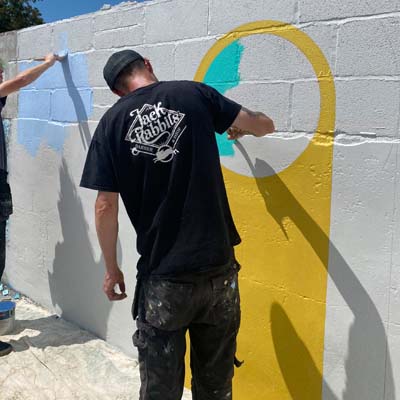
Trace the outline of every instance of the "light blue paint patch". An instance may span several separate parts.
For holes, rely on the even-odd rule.
[[[30,155],[35,156],[41,144],[47,136],[47,127],[48,123],[47,121],[31,119],[22,119],[20,118],[17,125],[18,133],[17,139],[18,143],[22,145],[27,150]]]
[[[87,59],[87,56],[83,54],[70,54],[65,60],[59,63],[63,68],[67,83],[67,87],[72,85],[78,88],[90,88],[89,81],[89,71]],[[68,72],[68,66],[70,71],[70,75]]]
[[[240,75],[239,70],[244,48],[244,46],[239,41],[235,41],[221,52],[215,59],[209,68],[203,82],[213,87],[224,95],[229,90],[239,85],[240,81]],[[223,156],[234,156],[234,141],[228,141],[227,133],[221,134],[223,135],[216,134],[217,143],[220,155]]]
[[[51,121],[64,122],[79,122],[87,120],[92,111],[92,89],[77,89],[73,90],[65,89],[59,89],[52,94],[51,101]]]
[[[50,116],[50,104],[51,92],[46,90],[41,91],[33,90],[28,91],[24,90],[19,95],[18,102],[19,100],[19,111],[18,118],[31,118],[35,119],[48,120]]]
[[[40,76],[37,80],[24,88],[23,91],[35,89],[40,90],[45,89],[50,90],[62,88],[66,88],[71,85],[75,86],[77,88],[89,88],[89,77],[87,59],[86,55],[82,54],[72,54],[67,57],[61,62],[57,62]],[[20,73],[21,72],[40,64],[39,62],[21,62],[18,64]]]
[[[66,139],[67,133],[65,125],[50,123],[47,126],[47,128],[45,138],[45,142],[47,142],[48,146],[57,152],[62,152],[64,143]]]
[[[60,49],[57,52],[60,56],[62,52],[63,53],[68,51],[68,36],[66,32],[63,32],[59,34],[58,39],[58,49]]]
[[[31,156],[36,156],[39,149],[42,144],[46,144],[52,149],[60,153],[63,148],[67,134],[65,125],[63,124],[52,123],[47,121],[34,120],[30,119],[18,119],[18,142],[25,147],[25,148]]]
[[[40,90],[44,89],[51,90],[58,88],[66,87],[66,83],[65,79],[63,75],[63,71],[61,63],[57,62],[50,68],[46,71],[36,80],[29,85],[24,88],[21,92],[33,90],[35,89]],[[41,64],[40,62],[19,62],[18,65],[19,71],[22,72],[26,70],[34,67]]]
[[[93,91],[89,83],[89,76],[87,58],[85,54],[70,54],[62,62],[58,62],[33,83],[20,92],[19,100],[18,129],[18,143],[25,147],[29,154],[35,156],[39,148],[43,143],[57,152],[62,152],[67,134],[66,127],[73,123],[87,122],[93,111]],[[67,42],[67,36],[64,32],[59,38],[59,53],[68,51]],[[30,63],[24,62],[18,64],[19,70],[23,71],[38,64],[37,62]]]

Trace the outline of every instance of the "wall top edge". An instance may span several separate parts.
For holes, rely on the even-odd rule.
[[[110,14],[121,11],[128,11],[132,9],[143,9],[149,6],[161,3],[171,2],[171,0],[146,0],[142,2],[132,1],[126,1],[114,6],[110,6],[105,9],[103,8],[97,11],[90,13],[85,14],[52,22],[34,26],[17,30],[0,33],[0,37],[5,36],[3,35],[32,31],[49,27],[53,27],[62,24],[93,18],[97,16],[105,15]]]

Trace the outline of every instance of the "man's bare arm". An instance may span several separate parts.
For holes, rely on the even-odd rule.
[[[0,97],[5,97],[12,93],[17,91],[33,82],[38,78],[49,68],[54,65],[54,63],[60,58],[53,54],[49,54],[45,57],[45,61],[41,64],[20,73],[15,77],[8,80],[0,84]]]
[[[228,131],[230,140],[237,139],[245,135],[251,135],[259,137],[264,136],[268,134],[273,133],[275,130],[274,124],[272,120],[262,112],[255,112],[248,109],[244,107],[242,108],[232,125],[232,126]]]
[[[95,218],[97,234],[99,242],[104,258],[106,266],[106,272],[104,280],[103,289],[110,301],[119,300],[126,298],[124,278],[123,274],[118,265],[117,256],[118,220],[118,201],[119,197],[118,193],[99,191],[95,205]],[[119,285],[121,293],[115,293],[115,285]]]

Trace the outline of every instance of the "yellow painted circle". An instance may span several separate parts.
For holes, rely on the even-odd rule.
[[[336,96],[335,92],[334,79],[327,61],[323,53],[314,41],[306,34],[292,25],[283,22],[270,20],[258,21],[242,25],[228,33],[220,39],[212,46],[203,59],[195,75],[195,80],[201,82],[203,81],[211,65],[218,55],[228,46],[237,40],[249,36],[259,34],[271,34],[286,39],[294,45],[301,51],[311,64],[318,80],[320,91],[320,114],[317,128],[312,140],[302,154],[313,144],[318,143],[328,145],[332,145],[333,134],[335,127],[335,122]]]

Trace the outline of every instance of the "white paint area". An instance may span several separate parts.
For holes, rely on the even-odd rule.
[[[335,151],[332,208],[331,235],[325,345],[324,380],[324,399],[339,399],[392,400],[396,398],[395,393],[399,394],[399,360],[395,345],[399,338],[396,299],[393,293],[397,293],[399,281],[393,252],[396,241],[394,228],[399,222],[396,213],[396,202],[398,202],[398,166],[399,144],[383,144],[366,143],[356,146],[336,146]]]

